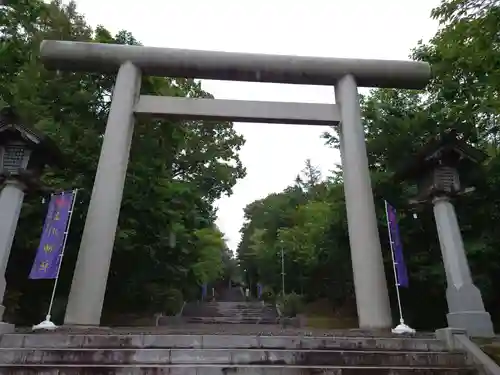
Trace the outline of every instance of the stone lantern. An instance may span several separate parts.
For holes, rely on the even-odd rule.
[[[414,182],[418,188],[417,196],[409,202],[413,204],[432,203],[447,281],[447,287],[446,294],[449,312],[447,318],[449,328],[465,329],[469,335],[479,337],[492,337],[494,333],[490,315],[485,310],[480,291],[473,283],[454,207],[451,201],[454,197],[473,191],[473,187],[464,187],[460,180],[461,175],[465,176],[477,169],[478,165],[486,159],[486,155],[481,151],[470,146],[452,130],[428,143],[416,156],[412,157],[396,175],[396,180],[408,180]]]
[[[40,178],[46,164],[59,165],[62,158],[59,149],[50,139],[39,132],[23,124],[12,108],[8,107],[0,111],[0,236],[0,297],[3,302],[6,285],[5,274],[12,244],[25,193],[41,189]],[[0,323],[0,334],[11,329],[6,323]],[[0,319],[3,315],[4,308],[3,303],[0,307]]]

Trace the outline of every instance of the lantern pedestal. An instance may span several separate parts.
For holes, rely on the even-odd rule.
[[[0,334],[14,330],[12,325],[2,322],[4,311],[3,301],[6,287],[5,275],[15,232],[23,202],[25,191],[36,191],[41,189],[40,178],[45,165],[61,166],[62,157],[60,151],[53,141],[35,129],[24,123],[12,107],[5,107],[0,110],[0,182],[2,189],[0,193],[0,303]]]
[[[447,318],[449,327],[466,329],[469,335],[480,337],[494,337],[493,326],[490,315],[485,309],[480,291],[473,283],[463,243],[454,207],[447,196],[433,198],[433,208],[442,255],[447,281],[447,287],[446,294],[449,311]]]
[[[407,162],[402,167],[396,174],[396,181],[408,180],[412,181],[417,185],[418,191],[416,197],[409,202],[413,204],[423,204],[432,202],[439,241],[446,275],[447,285],[446,293],[448,308],[447,320],[450,328],[457,329],[465,329],[470,336],[488,338],[494,336],[494,331],[490,315],[485,309],[480,292],[473,282],[456,214],[451,199],[471,192],[475,188],[464,186],[463,178],[467,185],[479,177],[480,167],[487,157],[485,153],[469,145],[455,130],[451,130],[432,140]]]
[[[7,180],[0,194],[0,301],[3,301],[0,305],[0,320],[2,319],[5,309],[3,302],[6,286],[5,273],[10,254],[11,247],[16,229],[24,197],[23,185],[19,182],[15,180]],[[15,325],[0,321],[0,335],[14,332]]]

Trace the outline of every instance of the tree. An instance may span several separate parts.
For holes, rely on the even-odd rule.
[[[251,276],[277,292],[281,290],[281,249],[284,253],[285,281],[285,290],[303,293],[312,297],[330,296],[334,299],[344,300],[350,298],[351,291],[333,296],[338,290],[332,291],[326,280],[334,280],[338,275],[345,283],[344,272],[345,266],[335,261],[349,254],[338,247],[339,241],[346,241],[345,226],[340,223],[345,217],[345,209],[336,205],[338,201],[343,204],[341,185],[337,181],[331,184],[320,182],[319,173],[310,161],[306,161],[306,184],[294,184],[279,194],[272,194],[264,199],[250,204],[245,210],[246,223],[242,229],[242,239],[238,247],[238,256],[243,266]],[[332,233],[331,222],[339,220],[340,230],[344,232],[330,237]],[[330,204],[332,196],[339,198]],[[342,292],[350,288],[346,288],[342,287]],[[332,269],[337,271],[332,275]]]
[[[221,252],[226,248],[221,232],[214,229],[215,211],[212,203],[224,194],[231,194],[232,185],[246,174],[237,154],[244,141],[228,122],[181,121],[159,121],[141,120],[136,124],[112,263],[105,302],[105,317],[115,311],[149,311],[161,305],[165,289],[177,288],[189,299],[199,280],[216,277],[221,271]],[[74,40],[124,44],[140,44],[131,34],[123,30],[113,37],[102,25],[93,31],[77,11],[73,2],[65,5],[60,1],[44,2],[40,0],[14,1],[9,6],[0,8],[0,105],[13,105],[26,121],[55,139],[65,155],[67,168],[63,170],[48,170],[44,177],[45,184],[56,189],[81,188],[72,223],[58,294],[62,308],[67,295],[98,159],[102,136],[105,128],[114,76],[101,74],[46,71],[38,59],[39,43],[44,39]],[[28,281],[27,277],[38,241],[45,209],[37,196],[28,197],[23,209],[17,236],[13,247],[8,270],[8,296],[18,311],[14,314],[19,323],[31,323],[40,318],[52,283]],[[199,82],[191,79],[143,77],[142,88],[144,94],[196,97],[212,97],[203,90]]]
[[[432,107],[431,110],[438,122],[450,122],[474,142],[496,141],[499,121],[498,114],[499,105],[498,90],[500,83],[500,51],[496,47],[500,42],[498,31],[498,23],[500,19],[500,8],[497,1],[479,0],[455,0],[453,1],[442,1],[441,5],[432,11],[432,16],[439,20],[442,27],[427,45],[422,43],[413,51],[413,58],[431,63],[434,75],[428,90],[430,95],[428,101]]]
[[[416,221],[407,202],[415,193],[415,187],[408,183],[395,183],[392,176],[401,167],[401,161],[418,150],[434,136],[453,127],[473,145],[482,149],[492,157],[464,180],[463,184],[473,184],[477,189],[473,194],[460,197],[455,203],[464,241],[475,282],[482,291],[486,306],[494,318],[496,326],[500,323],[497,318],[500,307],[495,291],[500,287],[500,257],[497,250],[500,240],[496,224],[500,205],[498,125],[500,73],[500,7],[497,1],[479,0],[444,0],[431,14],[441,23],[441,28],[427,44],[421,43],[411,52],[414,59],[428,62],[432,65],[433,77],[425,91],[378,89],[361,98],[362,119],[365,130],[369,164],[388,283],[392,284],[392,262],[390,254],[383,200],[387,199],[397,208],[404,250],[410,274],[410,289],[401,291],[409,323],[420,329],[430,329],[445,325],[446,302],[445,295],[445,278],[432,210],[428,207],[421,208]],[[281,193],[272,195],[247,206],[248,220],[244,227],[239,252],[260,272],[259,267],[247,253],[246,237],[257,228],[272,228],[266,243],[270,246],[278,233],[287,250],[287,289],[294,289],[299,282],[304,284],[302,291],[306,300],[328,297],[337,309],[353,300],[353,290],[341,170],[326,177],[326,181],[315,186],[321,192],[313,195],[304,189],[303,178],[297,179],[295,185]],[[330,146],[338,148],[338,135],[334,130],[323,136]],[[301,190],[301,200],[297,203],[290,200],[292,192]],[[307,275],[305,282],[297,268],[290,268],[294,260]],[[273,204],[277,195],[284,204],[277,210]],[[393,312],[397,311],[393,294]],[[282,221],[285,212],[290,219]]]
[[[195,234],[197,241],[196,246],[200,248],[199,257],[196,263],[193,265],[192,270],[195,275],[196,279],[200,285],[207,282],[216,280],[223,273],[223,252],[225,249],[225,245],[222,233],[218,229],[208,228],[204,228],[196,231]]]
[[[311,159],[307,159],[305,162],[305,167],[297,177],[296,182],[297,185],[304,190],[308,191],[318,185],[321,180],[322,176],[321,175],[321,171],[316,167],[312,165]]]

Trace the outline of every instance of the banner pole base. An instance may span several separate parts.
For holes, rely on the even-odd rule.
[[[50,321],[51,317],[50,315],[47,315],[45,320],[38,324],[33,326],[32,329],[33,331],[40,330],[48,330],[52,331],[58,328],[57,327],[51,320]]]
[[[401,319],[400,322],[399,326],[398,324],[393,330],[392,328],[392,333],[397,334],[410,334],[412,335],[416,333],[416,330],[412,328],[405,324],[403,319]]]

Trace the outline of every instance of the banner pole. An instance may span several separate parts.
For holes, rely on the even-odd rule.
[[[391,252],[393,269],[395,281],[395,286],[397,298],[399,313],[400,320],[400,324],[404,324],[403,314],[401,301],[399,287],[399,283],[397,273],[395,256],[394,251],[394,243],[392,237],[391,229],[389,220],[388,209],[388,205],[387,201],[384,201],[385,203],[386,218]]]
[[[385,204],[386,218],[388,230],[388,234],[390,243],[391,252],[396,291],[398,306],[400,321],[399,325],[397,325],[391,332],[398,334],[414,334],[415,330],[405,324],[403,316],[402,303],[401,304],[400,292],[399,288],[400,286],[398,278],[394,248],[394,242],[392,237],[391,228],[389,217],[388,202],[384,200]]]
[[[58,327],[51,321],[51,314],[55,298],[61,268],[68,236],[77,195],[79,189],[72,190],[73,196],[71,207],[69,213],[68,222],[65,229],[61,252],[59,256],[60,259],[53,287],[49,305],[48,310],[46,317],[44,321],[37,325],[33,326],[33,330],[42,329],[46,329],[53,330]],[[64,191],[60,194],[64,196]]]

